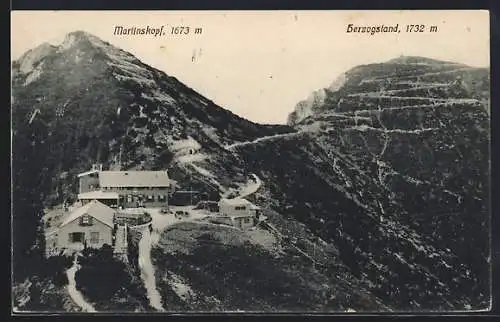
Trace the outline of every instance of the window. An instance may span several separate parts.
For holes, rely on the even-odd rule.
[[[237,206],[236,205],[235,210],[244,210],[247,208],[244,206]]]
[[[165,196],[163,195],[158,195],[158,201],[164,201],[165,200]]]
[[[148,201],[154,201],[154,196],[152,195],[148,195]]]
[[[131,195],[127,195],[127,203],[131,203],[132,201],[132,196]]]
[[[99,243],[99,232],[91,232],[90,241],[90,243],[95,244]]]
[[[80,225],[85,226],[91,226],[93,224],[92,219],[92,217],[88,215],[85,215],[80,218]]]
[[[69,242],[74,243],[83,243],[84,241],[84,233],[82,232],[76,232],[72,233],[69,233]]]
[[[250,223],[251,222],[251,218],[247,218],[249,217],[245,218],[244,219],[244,223]]]

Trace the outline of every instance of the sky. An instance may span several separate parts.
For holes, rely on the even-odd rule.
[[[397,10],[387,11],[336,11],[11,11],[11,59],[15,60],[28,50],[44,42],[60,44],[67,33],[82,29],[133,54],[142,61],[173,76],[224,108],[255,122],[271,124],[283,124],[298,102],[307,98],[313,91],[329,86],[340,74],[357,65],[384,61],[401,56],[420,56],[458,62],[479,67],[489,67],[489,11],[442,10],[438,11]],[[356,26],[399,25],[403,32],[372,35],[346,32],[349,23]],[[128,35],[113,35],[115,26],[164,28],[165,36]],[[409,33],[404,32],[406,24],[414,24],[439,27],[437,32]],[[172,26],[190,26],[190,34],[169,35]],[[201,34],[194,34],[195,28],[202,28]]]

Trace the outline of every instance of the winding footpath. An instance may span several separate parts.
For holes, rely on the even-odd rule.
[[[77,290],[76,285],[75,276],[76,272],[82,267],[78,263],[78,254],[75,254],[74,260],[73,262],[73,266],[66,271],[68,282],[67,289],[70,296],[73,301],[85,312],[97,312],[92,305],[85,300],[81,292]]]
[[[151,255],[152,237],[148,227],[142,231],[142,236],[139,242],[139,256],[138,260],[141,273],[141,278],[143,281],[147,292],[147,296],[149,300],[151,306],[158,311],[165,311],[162,304],[162,299],[160,294],[156,286],[155,271],[151,259]]]
[[[229,145],[225,146],[226,151],[227,150],[232,150],[238,147],[250,145],[258,143],[263,142],[274,140],[282,138],[298,136],[302,134],[305,131],[297,131],[299,132],[294,132],[278,134],[267,136],[260,137],[252,141],[239,142]]]
[[[253,174],[250,175],[253,177],[253,180],[250,180],[245,187],[240,190],[239,196],[240,198],[244,198],[256,192],[260,187],[262,183],[260,179],[257,175]]]
[[[180,222],[172,215],[165,215],[160,213],[158,209],[149,208],[147,210],[150,214],[152,218],[152,231],[151,233],[148,226],[144,226],[141,230],[141,239],[139,240],[138,249],[139,253],[138,258],[139,266],[141,273],[141,278],[144,284],[150,304],[155,310],[163,312],[166,311],[162,304],[162,297],[156,286],[155,269],[151,259],[151,250],[152,246],[159,242],[161,232],[167,227]]]

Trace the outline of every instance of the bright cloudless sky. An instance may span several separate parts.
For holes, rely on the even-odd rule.
[[[285,123],[288,115],[299,101],[305,99],[313,91],[330,85],[340,74],[357,65],[388,60],[402,55],[421,56],[464,63],[472,66],[489,67],[489,16],[487,11],[395,11],[169,11],[11,11],[11,56],[13,60],[18,58],[26,51],[44,42],[59,44],[70,31],[84,30],[133,54],[145,63],[157,68],[178,79],[218,104],[241,116],[260,123]],[[171,26],[203,27],[202,35],[167,36],[155,38],[151,36],[113,36],[114,26],[133,27],[161,27],[163,24],[169,31]],[[346,33],[346,26],[350,23],[357,25],[392,25],[399,23],[401,29],[407,24],[436,25],[440,30],[435,33],[408,33],[371,35]],[[194,51],[197,57],[192,61]]]

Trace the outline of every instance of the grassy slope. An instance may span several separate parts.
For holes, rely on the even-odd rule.
[[[253,241],[239,230],[215,228],[207,225],[179,224],[164,232],[159,245],[153,249],[153,257],[157,272],[157,282],[168,310],[191,310],[214,311],[238,310],[255,311],[344,311],[351,307],[368,310],[376,310],[381,307],[373,296],[354,287],[355,279],[346,278],[336,270],[314,267],[308,259],[288,251],[280,255],[266,249]],[[186,301],[172,290],[172,276],[180,276],[194,292]]]

